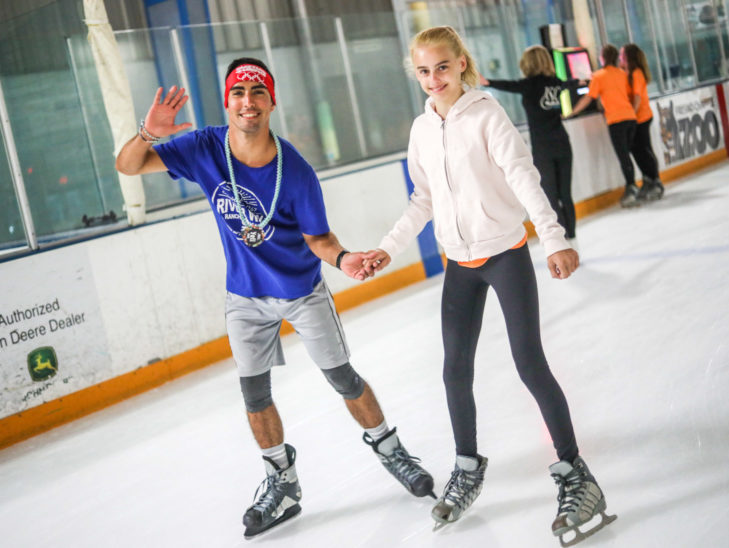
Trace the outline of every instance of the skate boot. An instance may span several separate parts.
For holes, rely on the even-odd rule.
[[[640,205],[640,198],[639,200],[640,191],[636,184],[626,185],[623,196],[620,199],[620,203],[621,207],[626,208],[630,208],[635,207]]]
[[[245,538],[249,539],[274,527],[298,514],[301,510],[299,503],[302,495],[297,476],[295,466],[296,451],[291,445],[285,444],[289,464],[288,468],[281,468],[273,461],[267,457],[263,457],[267,475],[266,479],[260,484],[254,496],[255,501],[253,505],[247,509],[243,517],[243,523],[246,527]]]
[[[664,186],[660,180],[661,179],[648,179],[648,183],[647,188],[645,192],[645,199],[648,201],[655,201],[661,199],[665,191]],[[644,182],[644,188],[646,185]]]
[[[420,459],[410,455],[400,442],[396,434],[396,427],[377,442],[367,433],[363,434],[363,439],[375,452],[385,468],[412,494],[419,498],[428,495],[436,498],[433,492],[434,482],[432,476],[419,465]],[[389,452],[384,449],[388,446],[395,449]]]
[[[488,459],[481,456],[473,457],[458,455],[456,459],[456,464],[450,479],[446,485],[443,494],[437,501],[431,512],[432,517],[436,522],[434,530],[459,519],[479,495],[482,489]]]
[[[557,516],[552,525],[553,534],[560,537],[560,542],[563,547],[572,546],[598,531],[616,519],[615,515],[610,516],[605,514],[606,502],[603,494],[594,477],[581,457],[577,457],[572,464],[566,461],[559,461],[549,467],[550,473],[559,487]],[[585,532],[580,531],[579,528],[598,514],[602,515],[600,523]],[[576,536],[570,540],[565,540],[565,536],[571,532]]]

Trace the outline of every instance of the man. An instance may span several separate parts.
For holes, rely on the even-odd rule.
[[[175,118],[188,99],[183,90],[172,87],[163,99],[161,87],[136,136],[123,147],[116,161],[116,169],[129,175],[166,171],[175,179],[184,178],[199,183],[212,207],[227,259],[227,285],[226,317],[229,340],[237,367],[250,426],[262,452],[267,476],[260,489],[261,494],[243,517],[247,537],[252,537],[300,513],[301,492],[295,469],[296,451],[284,441],[283,426],[271,396],[270,368],[285,363],[278,333],[283,318],[291,323],[330,384],[342,395],[352,416],[365,430],[363,440],[371,446],[387,470],[415,496],[433,495],[433,479],[401,445],[394,427],[390,430],[371,388],[348,363],[349,351],[330,293],[321,275],[322,259],[355,279],[364,280],[369,274],[363,266],[363,253],[350,253],[342,247],[328,225],[320,185],[313,169],[290,144],[274,135],[268,125],[276,104],[274,80],[265,64],[253,57],[233,60],[226,74],[224,99],[229,125],[197,130],[152,148],[159,139],[190,127],[189,123],[175,124]]]

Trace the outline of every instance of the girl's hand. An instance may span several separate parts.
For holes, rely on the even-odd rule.
[[[549,269],[553,278],[560,279],[566,279],[579,267],[579,254],[573,249],[565,249],[552,254],[547,259]]]
[[[391,258],[388,253],[380,249],[375,249],[364,254],[364,266],[370,274],[371,276],[383,269],[391,262]]]

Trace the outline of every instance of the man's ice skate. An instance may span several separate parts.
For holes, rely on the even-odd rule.
[[[488,459],[481,456],[473,457],[457,455],[456,464],[450,479],[446,485],[443,494],[437,501],[431,512],[432,517],[435,521],[434,531],[446,525],[459,519],[462,515],[471,505],[481,492]]]
[[[606,515],[606,502],[603,494],[594,477],[581,457],[577,457],[572,464],[566,461],[559,461],[549,467],[550,472],[559,488],[558,499],[559,505],[557,515],[552,525],[553,534],[560,537],[560,542],[563,547],[573,546],[617,519],[616,515]],[[586,524],[599,514],[601,518],[600,522],[585,531],[580,531],[579,527]],[[573,532],[575,537],[568,540],[564,537],[570,537]]]
[[[258,488],[254,497],[255,501],[253,505],[247,509],[243,517],[243,523],[246,527],[245,538],[249,539],[262,533],[297,515],[301,510],[299,503],[302,495],[297,476],[295,466],[296,451],[291,445],[285,444],[289,464],[288,468],[281,468],[269,458],[263,457],[267,474],[266,478]]]
[[[410,455],[400,442],[396,434],[396,427],[376,442],[366,431],[362,439],[370,445],[384,466],[409,492],[417,497],[430,496],[436,498],[433,490],[434,482],[432,476],[419,465],[420,459]]]

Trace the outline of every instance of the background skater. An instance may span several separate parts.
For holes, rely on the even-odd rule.
[[[638,187],[635,183],[634,167],[630,157],[630,153],[636,129],[636,113],[632,103],[630,87],[626,73],[617,66],[619,53],[617,49],[611,44],[607,44],[601,49],[600,60],[603,68],[595,71],[589,85],[589,91],[577,102],[567,119],[576,116],[589,106],[591,102],[599,97],[601,101],[612,145],[618,159],[625,182],[624,194],[620,199],[621,207],[631,208],[640,205],[641,201]]]
[[[645,54],[636,44],[629,43],[624,45],[619,51],[619,60],[620,66],[628,75],[632,103],[636,112],[636,128],[631,148],[631,153],[642,172],[643,182],[638,196],[640,200],[651,201],[661,199],[664,193],[664,187],[660,179],[657,159],[652,147],[650,133],[650,128],[653,118],[653,114],[650,104],[646,85],[651,82],[651,74]]]
[[[534,163],[541,176],[541,184],[553,210],[557,213],[558,221],[565,229],[567,240],[573,240],[576,236],[576,214],[571,192],[571,181],[573,156],[568,134],[562,125],[561,106],[559,99],[561,91],[580,84],[578,80],[563,81],[556,77],[554,62],[545,47],[537,45],[527,48],[520,59],[519,66],[525,78],[518,80],[507,80],[479,79],[482,85],[509,92],[518,93],[522,96],[522,104],[526,113]]]

